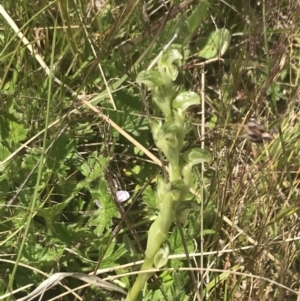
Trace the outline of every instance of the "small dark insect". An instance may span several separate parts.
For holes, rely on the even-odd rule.
[[[264,129],[263,129],[261,125],[260,125],[254,121],[248,121],[244,126],[247,136],[251,141],[257,143],[261,143],[265,140],[272,140],[274,137],[268,132]]]

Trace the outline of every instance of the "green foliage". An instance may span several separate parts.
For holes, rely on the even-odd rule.
[[[190,40],[198,29],[202,27],[204,22],[207,17],[209,5],[209,1],[205,0],[200,0],[193,9],[190,16],[188,18],[186,22],[188,27],[188,29],[187,33],[188,33],[187,37],[182,44],[186,45]]]
[[[214,58],[218,56],[222,57],[229,47],[231,38],[230,33],[228,30],[224,28],[225,29],[219,29],[211,33],[207,39],[204,46],[202,48],[199,53],[199,56],[206,59],[210,59]]]

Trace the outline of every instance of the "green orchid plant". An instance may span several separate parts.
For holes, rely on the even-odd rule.
[[[145,253],[145,260],[141,268],[142,272],[148,270],[154,267],[161,268],[167,261],[167,256],[160,255],[165,252],[164,242],[168,240],[169,230],[172,223],[179,217],[183,210],[182,204],[189,191],[192,186],[192,169],[194,165],[205,162],[209,162],[211,159],[209,152],[199,148],[194,148],[182,153],[185,135],[185,112],[190,106],[200,104],[200,98],[197,93],[190,91],[177,93],[173,82],[177,77],[178,73],[178,69],[173,62],[183,59],[180,53],[177,49],[170,49],[163,54],[158,62],[158,66],[157,70],[149,70],[139,73],[137,79],[138,83],[146,85],[151,91],[153,100],[165,117],[165,121],[154,121],[152,125],[152,133],[156,146],[162,151],[168,162],[168,177],[167,181],[158,175],[157,184],[157,195],[159,206],[159,212],[157,217],[150,227],[148,234],[147,246]],[[154,273],[140,273],[127,296],[126,301],[135,301],[149,279]]]

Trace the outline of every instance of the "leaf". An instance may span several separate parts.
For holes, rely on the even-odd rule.
[[[75,196],[71,196],[64,201],[60,203],[47,208],[38,209],[37,211],[37,215],[49,219],[47,218],[52,218],[61,213],[62,211],[69,203],[73,198]]]
[[[145,131],[148,130],[149,126],[149,125],[146,119],[142,119],[138,116],[133,116],[129,113],[120,115],[119,113],[117,120],[116,118],[116,121],[121,127],[132,135],[136,137],[138,137],[141,135],[141,131]]]
[[[61,257],[64,252],[65,252],[65,248],[63,244],[59,244],[59,242],[54,248],[52,244],[53,243],[41,244],[36,244],[34,240],[35,240],[35,237],[31,236],[32,237],[27,240],[28,245],[25,248],[23,254],[24,258],[24,262],[31,264],[35,263],[39,264],[43,264],[44,266],[49,264],[52,265],[54,261]]]
[[[119,265],[118,261],[123,255],[127,253],[127,251],[125,248],[124,244],[122,244],[118,241],[116,239],[110,240],[110,235],[112,235],[111,231],[110,233],[105,233],[106,237],[100,241],[99,242],[99,257],[103,257],[103,259],[101,263],[101,269],[106,268],[107,268]]]
[[[208,295],[210,291],[216,287],[216,285],[222,282],[226,279],[230,277],[231,274],[232,276],[232,272],[234,272],[241,268],[239,265],[235,265],[237,266],[234,266],[228,270],[222,273],[221,273],[214,278],[211,279],[211,280],[206,286],[203,292],[206,296],[207,293]]]
[[[92,275],[87,275],[83,273],[78,273],[74,272],[76,273],[56,273],[52,275],[47,279],[40,284],[36,289],[25,297],[19,299],[16,301],[25,301],[34,298],[38,297],[46,291],[55,286],[62,280],[67,277],[71,277],[76,278],[92,285],[94,285],[100,287],[104,289],[113,291],[117,291],[123,294],[127,293],[122,289],[117,286],[100,279],[99,277]]]
[[[63,134],[54,142],[49,153],[47,157],[47,164],[49,169],[53,170],[57,170],[61,164],[63,159],[65,159],[68,154],[70,150],[74,150],[66,147],[69,145],[67,144],[69,139],[68,135]]]
[[[6,147],[1,144],[0,145],[0,161],[2,161],[6,159],[11,153],[10,152]],[[5,167],[10,163],[8,163],[4,165],[2,163],[0,166],[0,170],[2,173],[5,169]],[[1,175],[0,177],[1,179]]]
[[[200,0],[199,2],[198,0],[198,5],[194,8],[191,14],[188,18],[186,22],[188,26],[189,32],[188,36],[185,38],[185,42],[182,44],[185,45],[189,42],[191,38],[197,30],[201,25],[208,14],[208,1],[206,0]]]
[[[128,261],[130,262],[139,260],[140,258],[139,252],[137,250],[134,243],[131,240],[125,232],[122,239],[122,240],[126,250],[125,255]]]
[[[142,104],[142,103],[139,96],[133,89],[129,88],[125,90],[120,90],[116,92],[116,100],[117,106],[120,110],[120,108],[124,108],[124,111],[135,112],[139,112],[143,109]]]
[[[135,174],[135,175],[139,175],[141,171],[141,165],[135,165],[131,170],[131,172]],[[138,148],[134,148],[137,150],[138,150]]]
[[[174,228],[169,238],[168,242],[169,242],[172,253],[177,254],[179,254],[186,251],[182,243],[182,238],[178,229],[179,228]],[[194,247],[193,238],[189,235],[187,234],[185,237],[185,242],[189,252],[193,252],[194,251]],[[173,267],[174,265],[173,260],[169,262]]]
[[[204,229],[203,231],[203,235],[211,235],[216,234],[216,231],[212,229]]]
[[[99,210],[96,210],[94,215],[90,219],[89,223],[94,226],[97,226],[94,230],[95,234],[99,236],[103,233],[104,230],[109,228],[112,224],[112,218],[119,218],[119,213],[114,203],[113,202],[112,197],[108,191],[107,183],[104,181],[99,184],[98,189],[89,190],[93,199],[98,201],[98,202],[101,207]]]
[[[206,59],[211,59],[220,56],[220,57],[225,53],[229,46],[231,38],[230,32],[226,29],[224,28],[215,31],[211,33],[207,40],[205,45],[199,53],[198,55]]]
[[[13,122],[10,122],[9,126],[10,132],[9,134],[9,138],[12,142],[17,143],[26,139],[28,130],[25,129],[22,124]]]
[[[143,197],[143,201],[148,207],[152,208],[156,208],[158,204],[157,197],[156,193],[153,190],[151,186],[147,186],[143,191],[142,195]],[[159,188],[160,186],[160,190],[161,189],[161,185],[160,184]]]
[[[104,169],[107,165],[107,159],[101,155],[97,155],[99,154],[97,152],[93,152],[89,157],[87,161],[80,165],[78,169],[81,171],[84,176],[90,179],[90,180],[95,179],[103,175],[103,171]]]
[[[7,140],[9,137],[12,123],[13,124],[18,124],[18,119],[12,114],[4,110],[0,110],[0,141],[5,140]]]

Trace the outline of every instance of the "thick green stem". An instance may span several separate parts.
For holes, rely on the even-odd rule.
[[[161,212],[159,214],[157,218],[152,224],[149,230],[146,252],[145,253],[145,260],[140,270],[143,271],[153,268],[154,259],[163,242],[167,239],[169,229],[173,221],[174,217],[174,211],[172,207],[172,201],[170,195],[167,194],[167,197],[160,208]],[[125,301],[135,301],[141,291],[144,287],[148,280],[153,274],[154,273],[147,273],[139,274],[132,288],[128,294]]]
[[[150,273],[145,273],[139,274],[135,282],[127,296],[125,300],[126,301],[135,301],[147,282],[150,277],[155,273],[152,272]],[[145,270],[151,269],[153,266],[153,260],[150,259],[146,257],[144,263],[141,268],[142,271]]]

